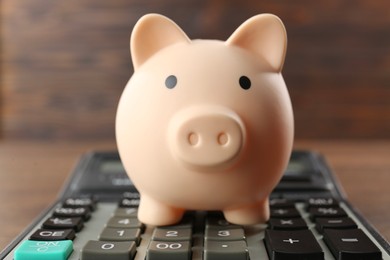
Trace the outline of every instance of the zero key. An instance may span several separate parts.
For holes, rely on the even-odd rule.
[[[135,242],[113,242],[97,241],[89,240],[86,244],[81,251],[81,260],[108,260],[106,259],[115,260],[126,260],[133,259],[136,253],[136,246]]]
[[[331,250],[332,253],[337,260],[351,260],[355,259],[364,260],[382,260],[381,252],[378,248],[361,229],[337,230],[330,229],[326,229],[324,232],[324,240]]]

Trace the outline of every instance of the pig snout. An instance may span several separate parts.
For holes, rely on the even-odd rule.
[[[185,109],[177,113],[172,119],[169,126],[168,135],[169,145],[175,158],[182,162],[186,165],[193,168],[205,170],[210,170],[223,168],[232,164],[239,155],[243,147],[245,136],[245,128],[243,123],[239,116],[233,111],[227,108],[212,106],[199,106]]]

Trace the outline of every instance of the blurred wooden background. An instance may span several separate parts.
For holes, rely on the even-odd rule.
[[[129,38],[133,25],[144,13],[157,12],[168,16],[177,22],[191,38],[215,38],[225,40],[244,20],[257,13],[269,12],[278,15],[285,23],[288,33],[288,52],[283,73],[290,92],[295,112],[297,138],[390,138],[390,2],[386,0],[323,0],[319,1],[305,0],[229,0],[70,0],[64,1],[42,0],[2,0],[1,5],[1,70],[0,101],[1,111],[0,120],[1,138],[12,139],[113,139],[115,111],[120,94],[132,72],[129,50]]]

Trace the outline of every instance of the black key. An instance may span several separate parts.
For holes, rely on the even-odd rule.
[[[122,198],[136,199],[140,199],[140,194],[137,192],[124,192],[122,196],[124,197]]]
[[[269,256],[271,260],[300,260],[304,259],[317,260],[324,260],[324,254],[321,248],[313,234],[308,230],[289,231],[269,230],[265,230],[265,243]]]
[[[81,230],[84,226],[82,218],[78,217],[74,218],[69,218],[53,217],[49,217],[42,225],[42,227],[46,229],[73,229],[77,232]]]
[[[343,217],[341,218],[318,218],[315,220],[316,224],[316,227],[319,232],[323,232],[324,229],[356,229],[357,227],[356,223],[350,218],[348,217]]]
[[[271,218],[297,218],[301,217],[300,214],[296,208],[271,208],[270,212]]]
[[[140,199],[128,198],[125,198],[121,199],[119,203],[119,207],[124,208],[135,208],[139,207],[140,201]]]
[[[138,212],[137,208],[117,208],[114,213],[114,216],[119,217],[131,217],[136,218],[138,213]]]
[[[63,207],[76,208],[83,207],[87,207],[92,211],[94,211],[96,208],[96,201],[92,198],[69,198],[65,200],[63,204]]]
[[[319,207],[317,208],[312,208],[309,210],[309,214],[310,214],[312,219],[321,218],[334,218],[347,217],[347,215],[345,211],[341,208],[335,207]]]
[[[339,205],[339,201],[333,198],[310,198],[308,201],[308,206],[309,208],[318,207],[338,207]]]
[[[381,251],[377,247],[362,230],[358,229],[343,230],[325,229],[324,232],[324,240],[329,247],[332,253],[337,260],[357,260],[355,259],[364,260],[382,260]]]
[[[268,223],[269,224],[269,228],[275,230],[301,230],[306,229],[308,228],[306,222],[301,218],[292,218],[290,219],[270,219]]]
[[[50,241],[69,240],[74,240],[75,236],[75,233],[73,229],[57,230],[41,229],[39,229],[33,233],[30,238],[30,240],[45,241]]]
[[[294,201],[283,198],[274,198],[269,200],[269,204],[271,208],[293,208],[295,207],[295,203]]]
[[[67,207],[59,207],[61,208],[56,208],[53,213],[53,216],[58,217],[82,217],[84,221],[85,221],[89,220],[91,216],[91,212],[89,208],[87,207],[77,207],[73,208]]]

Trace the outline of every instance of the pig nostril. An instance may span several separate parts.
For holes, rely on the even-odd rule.
[[[192,146],[196,146],[199,142],[199,135],[193,132],[189,133],[187,137],[188,139],[188,143]]]
[[[222,146],[226,145],[229,141],[229,137],[226,133],[222,132],[223,133],[219,133],[217,137],[218,144]]]

